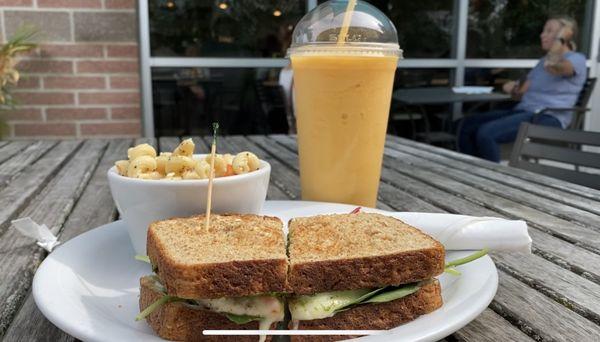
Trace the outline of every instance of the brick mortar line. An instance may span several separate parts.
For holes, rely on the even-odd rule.
[[[39,88],[37,89],[14,89],[13,94],[28,93],[46,93],[50,94],[54,93],[58,94],[59,93],[68,93],[72,94],[85,93],[107,92],[124,93],[131,93],[133,92],[140,93],[139,89],[137,88],[128,89],[124,88],[111,88],[89,89],[74,88],[44,89]],[[131,91],[135,89],[137,91]]]
[[[111,57],[107,56],[107,57],[86,56],[68,57],[58,56],[54,57],[50,56],[47,57],[43,56],[35,56],[31,57],[23,57],[19,59],[19,62],[24,61],[36,61],[69,62],[84,60],[84,61],[99,62],[105,61],[118,62],[127,62],[136,61],[140,58],[136,57],[125,57],[121,56]]]
[[[131,9],[99,8],[70,7],[37,7],[37,0],[34,6],[2,6],[3,10],[10,11],[35,12],[45,11],[62,13],[67,12],[81,12],[104,13],[114,12],[123,13],[136,13],[136,8]]]
[[[23,105],[18,108],[20,109],[43,109],[47,108],[51,109],[55,109],[58,107],[62,107],[68,109],[78,109],[105,108],[109,109],[118,108],[125,108],[130,109],[137,108],[141,108],[140,105],[132,104],[117,104],[95,105],[86,104],[78,105],[71,104],[63,105],[39,104],[41,105]]]
[[[2,42],[6,42],[5,24],[5,19],[4,10],[0,10],[1,22],[0,32],[1,36],[0,37],[2,40]]]
[[[119,123],[117,124],[136,123],[140,123],[140,119],[92,119],[88,120],[84,119],[74,119],[70,120],[66,119],[60,119],[56,120],[43,121],[35,120],[12,120],[8,121],[11,125],[18,124],[34,124],[38,125],[53,124],[112,124]]]
[[[24,76],[29,76],[52,77],[68,77],[85,76],[96,77],[105,76],[108,74],[108,76],[126,76],[139,75],[139,72],[123,72],[121,73],[24,73]]]
[[[74,17],[73,12],[69,12],[69,20],[71,40],[73,42],[75,42],[75,32],[74,21]]]

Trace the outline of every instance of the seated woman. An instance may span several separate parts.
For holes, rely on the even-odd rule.
[[[549,107],[573,107],[586,80],[586,59],[583,54],[575,52],[576,45],[573,41],[577,30],[576,23],[573,19],[565,17],[556,17],[548,20],[545,24],[543,31],[540,35],[542,49],[548,52],[529,73],[525,82],[511,81],[504,84],[503,90],[521,102],[509,110],[498,110],[469,116],[463,119],[459,126],[458,139],[459,151],[497,162],[501,161],[499,144],[511,142],[515,140],[521,122],[531,122],[535,124],[567,128],[571,121],[573,112],[555,112],[534,116],[535,111]]]

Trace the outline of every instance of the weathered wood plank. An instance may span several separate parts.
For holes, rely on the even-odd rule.
[[[116,160],[122,159],[131,145],[132,139],[125,139],[121,140],[111,140],[100,162],[96,168],[90,180],[73,210],[69,215],[60,234],[60,239],[63,243],[88,230],[110,222],[115,218],[116,211],[108,185],[106,173]],[[75,339],[56,327],[44,317],[37,307],[29,290],[27,298],[4,336],[5,341],[24,341],[29,340],[34,336],[39,337],[43,336],[47,341],[74,341]]]
[[[527,180],[491,169],[480,167],[473,167],[473,164],[466,161],[458,160],[442,154],[424,150],[417,147],[398,143],[388,140],[385,146],[393,149],[403,151],[432,161],[436,163],[448,166],[468,172],[516,188],[565,204],[600,214],[600,209],[597,208],[599,201],[565,191]]]
[[[282,185],[283,183],[277,178],[281,171],[273,172],[273,164],[272,167],[269,185],[267,192],[267,200],[287,200],[292,199],[293,193]],[[244,150],[248,150],[247,144],[241,144],[226,137],[219,137],[217,144],[218,153],[228,153],[235,154]],[[198,141],[198,145],[202,147],[201,151],[207,151],[212,141],[212,137],[205,136],[200,138]],[[262,156],[258,151],[259,158],[269,161]]]
[[[158,142],[159,152],[173,152],[175,148],[179,145],[180,141],[180,137],[159,137]]]
[[[551,263],[539,256],[513,253],[494,253],[493,256],[497,266],[505,272],[525,283],[531,287],[553,299],[563,305],[598,324],[600,324],[600,285],[594,283]]]
[[[493,310],[530,336],[539,341],[595,341],[600,334],[599,326],[563,306],[501,271],[499,275],[499,287],[493,302],[489,305]],[[502,336],[497,336],[502,340]]]
[[[105,150],[107,144],[103,141],[91,140],[85,142],[77,152],[60,170],[48,184],[31,202],[19,216],[24,217],[28,216],[38,223],[44,223],[57,233],[85,187],[92,173]],[[0,334],[4,333],[22,302],[30,287],[34,272],[43,257],[44,253],[42,249],[36,246],[34,241],[23,236],[14,229],[8,229],[0,238],[0,288],[0,302],[5,304],[0,310]]]
[[[452,335],[459,341],[463,341],[484,342],[482,341],[497,342],[500,338],[502,341],[523,342],[532,342],[532,338],[520,330],[493,311],[489,308],[480,313],[482,314],[466,326]]]
[[[553,215],[580,222],[585,225],[598,225],[600,212],[600,202],[573,195],[566,192],[521,180],[521,179],[489,170],[480,168],[474,168],[463,163],[441,158],[434,154],[426,151],[420,151],[413,147],[398,144],[390,143],[390,148],[385,151],[399,152],[410,156],[410,160],[415,164],[444,174],[450,177],[477,187],[483,190],[508,198],[549,213]],[[483,169],[485,175],[481,175]]]
[[[6,187],[0,191],[0,234],[6,229],[10,220],[14,218],[23,207],[27,204],[29,200],[43,188],[47,182],[82,143],[79,141],[63,141],[23,172]]]
[[[3,140],[5,141],[0,141],[0,148],[9,143],[9,141]]]
[[[410,164],[405,154],[394,151],[394,158],[384,157],[384,164],[407,176],[421,181],[449,192],[459,194],[470,201],[492,209],[509,217],[523,219],[552,234],[596,252],[600,252],[600,231],[593,228],[578,225],[563,219],[556,217],[505,198],[486,192],[452,179],[445,175],[427,170]]]
[[[600,270],[596,265],[600,265],[600,255],[594,253],[553,236],[545,232],[536,225],[530,225],[529,232],[533,240],[533,252],[567,269],[595,282],[600,283]],[[382,182],[388,182],[402,192],[408,193],[451,213],[479,216],[492,216],[510,219],[514,218],[494,211],[463,198],[453,192],[446,191],[423,182],[413,179],[390,168],[384,167],[382,174]],[[395,206],[394,201],[389,204]]]
[[[34,143],[34,141],[12,141],[0,147],[0,164],[11,158],[15,155],[23,150],[28,146]]]
[[[36,141],[18,153],[14,155],[8,160],[0,165],[0,189],[3,188],[25,168],[33,163],[49,150],[57,144],[57,141]]]
[[[393,136],[389,136],[386,140],[415,147],[424,151],[428,151],[449,157],[476,166],[496,171],[503,174],[511,175],[542,186],[548,186],[574,194],[592,199],[598,201],[600,200],[600,190],[597,190],[571,183],[559,180],[555,178],[533,173],[516,168],[508,167],[472,156],[448,150],[398,137]]]
[[[298,173],[282,163],[265,150],[254,144],[246,138],[241,136],[228,136],[219,139],[219,144],[224,147],[223,152],[232,151],[232,153],[236,153],[248,150],[256,154],[259,158],[268,162],[271,166],[271,182],[291,199],[300,199],[300,185]],[[226,143],[229,145],[224,145]]]

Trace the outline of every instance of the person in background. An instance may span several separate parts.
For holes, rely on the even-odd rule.
[[[563,16],[550,18],[546,23],[540,37],[542,49],[548,52],[528,74],[525,82],[515,81],[506,82],[503,86],[503,91],[512,95],[513,99],[520,101],[510,110],[499,110],[476,114],[466,117],[458,124],[458,147],[461,152],[477,156],[491,161],[500,162],[500,144],[514,142],[521,122],[530,122],[541,125],[567,128],[572,121],[573,112],[555,112],[539,115],[533,115],[536,111],[549,107],[573,107],[586,80],[586,59],[583,54],[575,52],[576,46],[574,41],[577,31],[577,25],[575,20]]]

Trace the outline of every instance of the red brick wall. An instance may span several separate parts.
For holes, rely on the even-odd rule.
[[[4,43],[21,24],[35,25],[40,31],[40,47],[23,59],[18,68],[22,73],[22,79],[14,92],[18,104],[17,109],[2,113],[9,126],[8,138],[16,139],[38,137],[60,138],[73,137],[140,136],[140,94],[138,58],[136,0],[0,0],[0,40]]]

